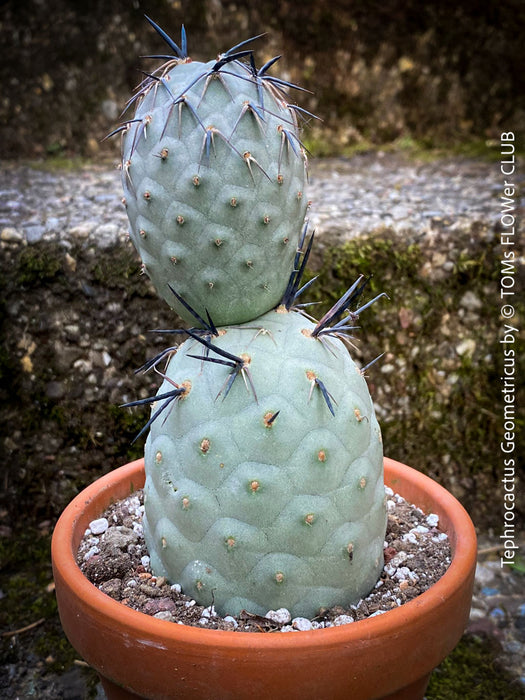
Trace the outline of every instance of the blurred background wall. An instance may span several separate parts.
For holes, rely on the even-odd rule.
[[[206,60],[248,37],[265,31],[268,35],[254,43],[258,66],[276,54],[284,54],[278,72],[314,92],[300,103],[324,119],[322,131],[314,128],[308,136],[317,154],[336,152],[363,144],[384,144],[409,139],[428,147],[497,139],[501,130],[525,131],[525,84],[522,58],[525,41],[525,3],[521,0],[447,0],[428,2],[413,0],[240,0],[8,0],[0,1],[0,33],[2,52],[0,67],[0,158],[41,157],[49,155],[94,157],[117,152],[118,143],[100,141],[119,120],[120,109],[141,77],[139,69],[151,69],[156,62],[138,59],[139,55],[165,53],[168,48],[143,18],[147,13],[178,42],[182,22],[188,31],[190,56]]]

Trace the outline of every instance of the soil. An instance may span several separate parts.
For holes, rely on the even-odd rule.
[[[217,614],[213,606],[201,606],[182,592],[178,584],[171,585],[164,577],[155,577],[149,565],[149,558],[142,530],[143,492],[139,491],[113,505],[98,519],[90,524],[79,547],[77,558],[80,567],[89,580],[110,597],[138,611],[166,620],[193,626],[244,632],[265,632],[309,630],[346,624],[386,612],[418,596],[439,580],[447,570],[451,560],[450,545],[446,534],[438,530],[438,516],[432,514],[427,516],[418,508],[408,503],[400,496],[387,488],[388,519],[384,553],[385,565],[376,586],[366,598],[347,608],[338,606],[322,610],[310,621],[300,617],[292,619],[287,610],[269,611],[266,616],[255,615],[243,610],[237,617],[228,616],[224,618]]]

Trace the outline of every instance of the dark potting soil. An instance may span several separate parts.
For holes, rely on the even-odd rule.
[[[163,577],[153,575],[142,530],[143,496],[142,490],[112,505],[101,517],[90,524],[79,547],[77,561],[84,575],[104,593],[133,609],[164,620],[203,628],[253,632],[300,631],[348,624],[375,615],[379,615],[397,607],[421,594],[441,578],[451,563],[451,550],[447,535],[438,529],[439,520],[436,514],[426,515],[418,508],[409,503],[386,487],[388,516],[384,553],[385,563],[381,576],[370,594],[355,605],[345,608],[338,606],[321,611],[311,620],[299,617],[292,619],[288,610],[269,611],[265,617],[243,611],[237,617],[218,615],[213,606],[203,607],[185,595],[177,584],[172,585]]]

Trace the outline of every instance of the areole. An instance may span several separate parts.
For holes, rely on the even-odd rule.
[[[450,538],[453,554],[452,564],[439,582],[417,598],[388,613],[341,627],[286,634],[258,634],[200,629],[159,620],[130,609],[102,593],[83,576],[75,561],[75,554],[84,531],[91,520],[99,516],[110,503],[142,487],[144,480],[143,460],[137,460],[106,475],[80,493],[65,510],[56,526],[52,543],[52,555],[57,597],[62,625],[73,646],[100,675],[107,697],[111,700],[140,697],[153,699],[185,698],[199,700],[214,698],[240,700],[256,697],[309,700],[320,698],[366,700],[385,698],[392,700],[414,700],[422,698],[431,672],[458,643],[468,619],[476,559],[476,534],[468,514],[454,497],[430,478],[398,462],[385,458],[385,483],[426,512],[437,512],[442,527]]]

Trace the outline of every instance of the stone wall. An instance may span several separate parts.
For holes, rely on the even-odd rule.
[[[433,476],[463,502],[482,531],[501,527],[502,429],[502,365],[499,287],[500,236],[491,212],[499,205],[490,198],[490,165],[457,161],[417,167],[394,160],[381,169],[375,160],[362,157],[338,172],[333,184],[323,169],[313,168],[313,189],[323,191],[326,208],[342,185],[354,195],[346,218],[346,237],[317,209],[317,234],[309,275],[321,274],[303,301],[322,301],[310,311],[319,318],[361,273],[371,277],[364,300],[386,291],[390,300],[383,298],[361,316],[352,352],[363,366],[384,352],[383,358],[366,373],[382,428],[386,454]],[[140,270],[140,260],[125,237],[126,223],[119,197],[117,172],[100,167],[68,172],[37,171],[12,164],[0,181],[11,223],[0,230],[0,424],[4,427],[1,442],[5,460],[0,497],[0,525],[18,522],[22,513],[28,522],[53,521],[79,489],[110,469],[141,455],[144,439],[131,442],[148,418],[148,408],[122,409],[119,404],[154,394],[160,382],[154,373],[136,375],[134,370],[173,342],[173,336],[148,332],[154,328],[171,328],[179,322]],[[401,192],[405,216],[378,227],[366,218],[368,192],[355,185],[363,176],[379,200],[374,212],[402,215],[387,195]],[[456,191],[452,185],[443,190],[451,167],[456,173],[455,187],[462,190],[464,209],[455,213],[425,210],[425,198],[448,209]],[[516,383],[517,455],[524,450],[523,384]],[[524,289],[525,267],[516,262],[516,289]],[[525,307],[517,296],[515,326],[521,330]],[[516,358],[516,377],[523,377],[525,357],[521,351]],[[517,512],[525,514],[524,491],[518,491]],[[372,187],[371,172],[384,184]],[[515,346],[523,347],[523,331]],[[6,214],[0,205],[0,223]],[[523,248],[516,242],[517,258]]]
[[[227,2],[223,0],[134,0],[98,0],[88,3],[81,0],[8,0],[0,6],[0,28],[3,46],[0,81],[3,87],[0,103],[0,158],[36,157],[50,155],[95,156],[117,147],[100,141],[119,119],[119,111],[140,79],[139,68],[150,69],[152,60],[139,61],[139,55],[165,53],[167,48],[142,16],[147,12],[177,40],[182,21],[188,30],[190,54],[197,59],[208,58],[250,36],[266,31],[268,35],[254,44],[259,66],[274,55],[284,53],[280,68],[287,77],[314,92],[301,102],[325,121],[321,132],[315,130],[308,135],[317,151],[336,151],[360,143],[382,143],[411,138],[427,146],[496,138],[501,130],[525,131],[525,95],[522,62],[525,5],[518,0],[446,2],[409,0],[345,2],[341,0],[271,0]]]

